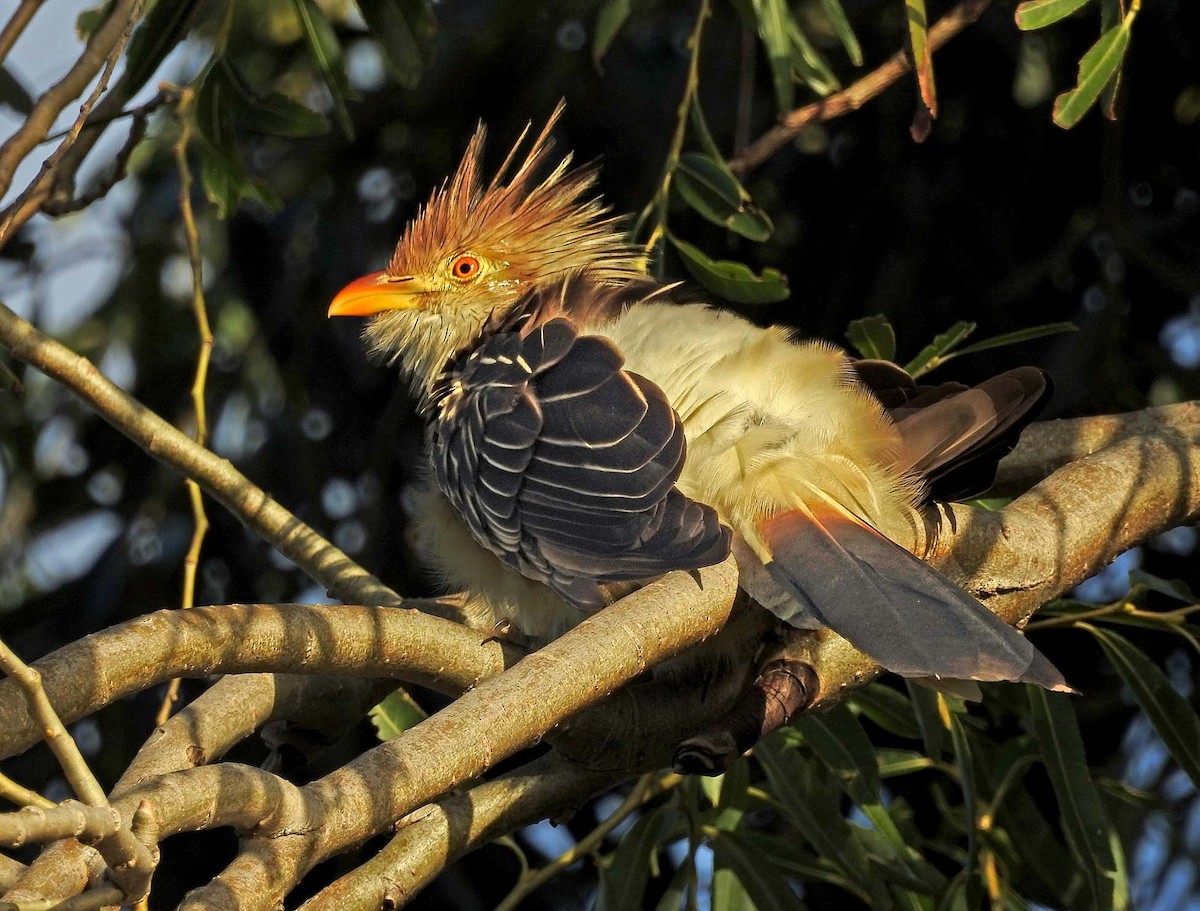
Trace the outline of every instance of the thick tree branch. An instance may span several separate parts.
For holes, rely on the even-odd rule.
[[[781,116],[778,123],[730,160],[729,165],[736,172],[743,173],[761,165],[791,141],[806,127],[812,124],[831,120],[857,110],[878,95],[904,75],[912,71],[912,63],[906,50],[896,53],[883,64],[845,89],[819,101],[793,110]],[[991,0],[965,0],[928,29],[928,45],[931,52],[936,51],[978,18],[990,4]]]
[[[166,610],[141,617],[65,646],[35,664],[60,715],[70,722],[118,699],[178,676],[199,677],[222,673],[250,673],[281,670],[320,674],[378,676],[418,683],[454,696],[513,663],[523,653],[470,629],[416,610],[357,606],[235,605],[178,611]],[[0,757],[27,749],[42,734],[11,681],[0,682]]]

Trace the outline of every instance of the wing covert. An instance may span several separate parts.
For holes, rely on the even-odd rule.
[[[644,578],[675,569],[691,569],[721,561],[730,551],[730,534],[710,507],[690,500],[674,487],[685,462],[683,426],[663,392],[652,382],[622,369],[623,359],[616,347],[602,337],[583,335],[569,318],[556,314],[543,321],[514,320],[488,335],[447,370],[432,408],[431,453],[438,485],[462,516],[475,539],[515,569],[546,584],[580,608],[597,608],[605,603],[598,584]],[[599,287],[578,279],[541,294],[596,291]]]

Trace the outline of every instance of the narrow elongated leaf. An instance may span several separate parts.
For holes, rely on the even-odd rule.
[[[785,0],[752,0],[758,32],[767,54],[778,105],[781,112],[790,110],[794,104],[793,65],[793,48],[790,27],[792,16]]]
[[[274,211],[282,207],[282,201],[267,185],[248,174],[239,160],[230,158],[226,153],[201,136],[197,136],[193,141],[201,166],[201,182],[207,197],[216,206],[218,217],[227,219],[242,198],[253,200]]]
[[[726,870],[736,878],[736,886],[744,890],[752,905],[758,911],[803,911],[804,906],[784,877],[773,865],[763,862],[762,856],[751,842],[744,840],[735,832],[723,832],[713,841],[715,871]],[[719,903],[717,892],[721,886],[732,891],[735,887],[734,883],[727,880],[719,885],[714,873],[714,911],[719,907],[732,908],[738,906],[723,900]]]
[[[835,32],[842,43],[851,61],[854,66],[863,66],[863,56],[860,44],[847,18],[840,0],[821,0],[821,4]]]
[[[878,802],[880,789],[879,770],[874,748],[858,720],[844,705],[830,711],[802,718],[797,726],[804,736],[804,741],[834,772],[851,798],[861,804]]]
[[[876,358],[890,361],[895,357],[896,345],[896,338],[894,330],[887,318],[879,314],[852,321],[848,326],[846,336],[849,343],[865,358]]]
[[[819,95],[826,96],[841,89],[841,85],[824,58],[809,40],[801,27],[793,17],[788,24],[793,49],[792,66],[797,76]]]
[[[593,62],[598,66],[611,44],[632,11],[632,0],[605,0],[597,16],[593,41],[592,52]]]
[[[1090,774],[1074,709],[1067,694],[1051,694],[1040,688],[1029,686],[1028,691],[1033,729],[1059,805],[1061,822],[1068,845],[1078,862],[1091,896],[1091,906],[1101,911],[1110,911],[1113,907],[1116,865],[1108,839],[1108,822]]]
[[[744,264],[722,260],[716,261],[711,259],[696,247],[671,235],[668,235],[689,273],[699,282],[713,292],[731,301],[751,304],[776,302],[786,299],[789,295],[786,277],[775,269],[765,268],[761,275],[756,275]]]
[[[922,101],[932,117],[937,117],[938,104],[932,64],[932,52],[927,39],[927,16],[925,0],[905,0],[909,35],[915,71]]]
[[[681,911],[687,896],[690,882],[695,873],[690,856],[689,856],[674,874],[668,887],[660,898],[654,911]]]
[[[1129,574],[1130,585],[1140,586],[1186,603],[1191,604],[1197,603],[1200,599],[1183,580],[1175,579],[1169,580],[1158,577],[1139,569],[1132,569]],[[1094,608],[1094,604],[1088,606]]]
[[[114,0],[105,0],[97,5],[85,9],[77,15],[75,23],[76,34],[80,41],[87,41],[91,36],[104,22],[108,17],[114,5]]]
[[[1074,126],[1093,105],[1106,85],[1114,78],[1122,62],[1129,43],[1131,26],[1138,9],[1132,7],[1121,22],[1102,35],[1080,61],[1076,87],[1056,97],[1052,114],[1055,124],[1067,129]]]
[[[773,228],[771,221],[765,214],[750,202],[749,196],[723,161],[700,153],[683,154],[675,172],[672,186],[683,200],[705,218],[754,241],[763,241],[769,238]]]
[[[1100,33],[1104,34],[1124,19],[1126,13],[1125,0],[1100,0],[1101,12]],[[1123,66],[1118,66],[1117,71],[1112,80],[1106,85],[1100,100],[1102,112],[1107,119],[1116,121],[1116,102],[1119,94],[1122,77]]]
[[[333,27],[320,7],[312,0],[292,0],[299,19],[310,57],[324,81],[330,93],[339,125],[348,138],[353,138],[353,126],[345,100],[348,90],[342,59],[341,46]]]
[[[596,907],[598,911],[620,911],[631,908],[640,908],[650,872],[650,863],[660,844],[669,807],[663,806],[645,813],[622,838],[618,847],[599,869],[599,889]]]
[[[1011,345],[1051,335],[1078,331],[1078,327],[1073,322],[1065,321],[1036,326],[1010,332],[988,338],[959,349],[952,354],[942,358],[942,363],[952,358],[1000,347]]]
[[[917,751],[888,748],[881,748],[876,751],[880,774],[883,779],[905,775],[931,768],[935,766],[935,761]]]
[[[944,361],[944,356],[960,344],[976,330],[976,324],[968,321],[958,321],[945,332],[938,335],[927,345],[905,367],[906,371],[915,378],[931,371]]]
[[[329,124],[324,116],[278,93],[258,97],[249,89],[228,59],[222,58],[210,66],[203,78],[197,116],[206,135],[232,155],[236,151],[232,126],[258,133],[291,137],[318,135],[328,132]]]
[[[944,751],[948,732],[939,712],[937,694],[925,687],[907,680],[905,682],[926,752],[930,757],[940,757]]]
[[[140,24],[130,39],[127,50],[126,59],[125,79],[131,92],[141,88],[155,73],[169,52],[174,49],[193,24],[192,17],[198,6],[198,0],[166,0],[148,7]],[[219,5],[213,12],[220,12]]]
[[[875,684],[856,691],[850,702],[851,708],[858,711],[884,729],[899,736],[914,740],[920,739],[920,731],[918,727],[911,702],[901,693],[887,685]]]
[[[1080,627],[1086,629],[1096,637],[1107,657],[1132,692],[1171,754],[1200,789],[1200,718],[1187,700],[1176,691],[1165,674],[1141,651],[1119,634],[1081,622]]]
[[[973,761],[970,744],[960,718],[956,715],[951,715],[950,732],[955,755],[963,801],[964,827],[967,834],[967,856],[963,865],[963,876],[968,907],[979,907],[981,903],[976,898],[979,881],[977,877],[978,850],[976,792]]]
[[[385,741],[392,739],[426,718],[427,714],[404,689],[397,689],[391,693],[381,702],[372,708],[368,714],[380,740]]]
[[[1093,0],[1027,0],[1018,5],[1015,14],[1015,20],[1018,27],[1023,30],[1040,29],[1067,17]]]
[[[359,9],[372,34],[381,44],[393,73],[402,86],[411,89],[416,87],[430,61],[436,39],[437,23],[430,0],[358,0]]]

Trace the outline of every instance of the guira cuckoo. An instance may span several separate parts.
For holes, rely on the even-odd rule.
[[[386,268],[350,283],[331,303],[329,316],[371,316],[363,333],[371,350],[396,362],[411,381],[428,422],[429,481],[415,511],[418,547],[450,586],[465,588],[476,609],[536,637],[555,636],[606,602],[604,586],[712,564],[736,551],[743,588],[757,602],[796,628],[831,627],[887,669],[912,677],[1023,681],[1067,690],[1061,674],[1024,637],[897,542],[912,541],[925,497],[955,498],[980,492],[992,483],[996,464],[1049,391],[1046,376],[1032,367],[1011,371],[971,389],[955,384],[919,388],[899,367],[878,361],[856,362],[827,342],[794,342],[784,328],[764,328],[698,302],[678,286],[655,283],[594,190],[595,168],[572,168],[570,155],[551,163],[550,133],[557,111],[522,157],[523,135],[490,181],[481,173],[485,128],[477,129],[458,168],[409,224]]]

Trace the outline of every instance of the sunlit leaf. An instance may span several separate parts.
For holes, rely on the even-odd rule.
[[[865,358],[876,358],[890,361],[895,357],[896,345],[896,338],[894,330],[887,318],[880,314],[852,321],[848,326],[846,336],[849,343]]]
[[[863,66],[863,56],[860,44],[847,18],[840,0],[821,0],[821,4],[826,13],[835,32],[842,43],[851,61],[854,66]]]
[[[1105,33],[1101,37],[1084,56],[1079,63],[1076,87],[1056,97],[1053,107],[1053,119],[1056,124],[1064,128],[1073,127],[1093,105],[1106,85],[1114,78],[1122,62],[1128,46],[1131,26],[1137,12],[1132,6],[1122,21]]]
[[[657,851],[663,836],[669,808],[662,806],[645,813],[622,838],[616,850],[606,858],[599,871],[599,888],[596,906],[597,911],[622,911],[626,909],[642,907],[642,900],[650,873],[651,858]]]
[[[1126,639],[1112,631],[1081,623],[1081,627],[1092,633],[1097,639],[1109,660],[1132,692],[1171,754],[1196,785],[1200,788],[1200,718],[1187,700],[1175,690],[1167,676],[1142,652]]]
[[[1100,33],[1104,34],[1114,27],[1123,20],[1126,14],[1126,5],[1125,0],[1100,0],[1101,10]],[[1114,77],[1105,87],[1100,100],[1102,112],[1106,119],[1115,120],[1117,116],[1116,111],[1116,103],[1120,90],[1123,69],[1123,65],[1118,67]]]
[[[819,95],[826,96],[841,89],[841,84],[832,71],[825,59],[810,41],[797,21],[793,17],[788,25],[793,48],[792,65],[797,76]]]
[[[888,748],[879,748],[876,753],[881,778],[896,777],[925,770],[935,766],[935,761],[917,751]]]
[[[1068,845],[1078,861],[1090,894],[1093,908],[1109,911],[1113,906],[1116,866],[1108,839],[1108,822],[1087,766],[1083,744],[1070,695],[1049,693],[1040,687],[1028,686],[1032,726],[1059,805],[1061,823]]]
[[[1017,27],[1023,30],[1032,30],[1042,28],[1067,17],[1093,0],[1027,0],[1018,5],[1014,15]]]
[[[685,202],[705,218],[754,241],[763,241],[769,238],[772,230],[771,220],[764,213],[751,203],[748,195],[724,162],[701,153],[694,152],[683,155],[675,172],[672,185]]]
[[[932,51],[928,44],[927,35],[927,16],[925,0],[905,0],[908,29],[915,71],[922,101],[932,116],[937,117],[938,104],[932,64]]]
[[[608,50],[611,44],[632,11],[632,0],[605,0],[597,16],[593,41],[592,52],[593,62],[598,65]]]
[[[342,60],[341,46],[333,27],[323,11],[314,0],[292,0],[294,5],[311,59],[322,77],[330,93],[339,124],[347,137],[352,139],[354,134],[352,122],[345,101],[348,90]]]
[[[394,738],[426,718],[427,714],[403,688],[394,691],[370,710],[369,715],[380,741],[386,741]]]
[[[905,367],[906,371],[915,378],[927,373],[943,363],[947,354],[961,343],[975,331],[977,324],[967,321],[958,321],[945,332],[938,335],[927,345]]]
[[[750,304],[776,302],[788,298],[789,292],[786,277],[775,269],[765,268],[761,275],[756,275],[744,264],[722,260],[714,260],[692,245],[669,234],[669,239],[679,254],[689,273],[699,282],[713,292],[731,301]]]
[[[793,61],[793,48],[791,32],[792,15],[785,0],[752,0],[758,32],[767,54],[778,106],[781,112],[790,110],[794,104]]]
[[[430,0],[358,0],[358,6],[372,34],[381,43],[392,71],[401,85],[409,89],[416,88],[430,60],[437,35],[437,23]]]

